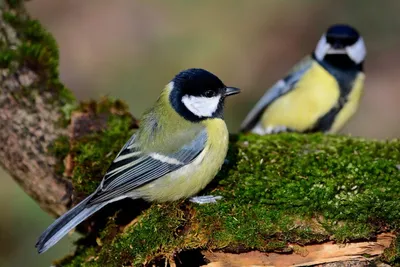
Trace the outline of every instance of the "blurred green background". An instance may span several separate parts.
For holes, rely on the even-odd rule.
[[[235,132],[245,115],[267,88],[288,71],[291,66],[313,49],[320,36],[329,25],[335,23],[348,23],[359,29],[367,43],[368,53],[365,69],[367,76],[365,92],[360,109],[342,132],[369,138],[397,138],[400,134],[400,74],[400,17],[398,13],[400,2],[396,0],[379,1],[365,0],[352,1],[338,0],[305,0],[301,1],[279,0],[227,1],[170,1],[88,0],[84,1],[70,0],[57,1],[47,0],[34,0],[27,3],[31,15],[39,20],[55,36],[60,48],[61,80],[81,99],[97,98],[102,95],[107,95],[125,100],[130,106],[131,112],[138,117],[148,107],[152,105],[162,88],[180,70],[192,67],[206,68],[219,76],[226,84],[242,88],[242,94],[227,101],[226,117],[230,130]],[[1,186],[0,191],[0,266],[50,266],[51,260],[73,251],[72,238],[68,237],[60,244],[43,255],[37,255],[34,247],[35,239],[53,219],[39,208],[11,179],[6,173],[0,171]]]

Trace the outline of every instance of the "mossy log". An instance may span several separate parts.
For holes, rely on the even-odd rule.
[[[400,243],[396,237],[400,228],[400,140],[375,141],[343,136],[282,134],[261,137],[252,135],[231,136],[231,144],[226,163],[217,177],[201,194],[222,195],[222,200],[215,204],[198,205],[182,201],[173,203],[153,204],[128,200],[110,205],[81,226],[79,230],[88,234],[78,242],[76,253],[56,263],[60,266],[203,266],[374,266],[378,264],[400,265]],[[119,149],[138,126],[123,102],[108,99],[79,104],[58,79],[58,53],[55,41],[38,23],[27,16],[22,1],[0,1],[0,129],[0,164],[42,208],[57,217],[96,188],[105,170]]]

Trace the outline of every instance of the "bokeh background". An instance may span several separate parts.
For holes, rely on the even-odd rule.
[[[139,117],[146,107],[152,105],[162,88],[180,70],[192,67],[206,68],[219,76],[226,84],[242,88],[242,94],[229,99],[226,110],[226,119],[231,131],[236,131],[242,119],[267,88],[288,71],[290,67],[305,55],[312,51],[320,36],[329,25],[335,23],[348,23],[358,28],[364,37],[369,52],[365,68],[367,76],[365,92],[359,111],[341,133],[377,139],[397,138],[400,134],[400,15],[400,1],[394,0],[379,1],[367,0],[350,1],[342,0],[314,0],[292,1],[288,0],[216,1],[211,0],[193,1],[185,0],[177,1],[87,0],[83,1],[71,0],[56,1],[50,0],[34,0],[27,3],[28,11],[43,24],[54,36],[58,42],[60,50],[60,67],[61,79],[81,100],[94,99],[106,95],[125,100],[129,104],[132,113]],[[42,211],[11,179],[7,174],[0,170],[0,248],[0,266],[50,266],[51,260],[73,251],[72,237],[65,238],[62,243],[43,255],[37,256],[34,247],[35,239],[53,219]]]

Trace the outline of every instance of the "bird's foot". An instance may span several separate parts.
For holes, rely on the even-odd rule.
[[[222,196],[217,196],[207,195],[205,196],[197,196],[189,198],[189,201],[193,203],[200,204],[200,205],[203,204],[215,203],[219,200],[222,199]]]
[[[292,128],[290,128],[286,126],[282,126],[276,125],[278,126],[269,126],[266,128],[265,129],[263,134],[277,134],[287,132],[296,132],[296,130]]]
[[[265,134],[275,134],[285,132],[287,131],[287,127],[283,126],[268,126],[265,130]]]

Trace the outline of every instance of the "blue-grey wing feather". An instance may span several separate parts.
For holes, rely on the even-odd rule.
[[[257,103],[253,109],[251,110],[242,123],[240,127],[241,131],[248,131],[252,129],[256,124],[262,115],[264,110],[272,103],[281,96],[291,91],[307,70],[309,70],[312,64],[311,58],[306,58],[295,66],[292,70],[285,78],[280,80],[273,85],[263,96]]]
[[[135,137],[131,138],[127,143],[118,155],[109,168],[102,181],[101,187],[92,198],[88,204],[100,203],[115,198],[120,197],[139,187],[178,169],[192,162],[204,149],[207,141],[207,133],[204,128],[196,137],[193,141],[181,147],[177,152],[166,155],[158,153],[144,153],[140,151],[138,146],[134,144]]]

